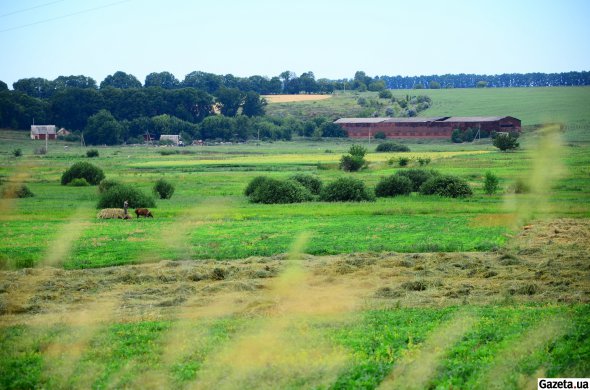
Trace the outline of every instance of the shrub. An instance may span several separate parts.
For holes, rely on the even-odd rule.
[[[386,134],[383,132],[377,132],[376,134],[375,132],[374,138],[377,139],[383,140],[386,139]]]
[[[428,165],[431,161],[431,159],[429,158],[418,157],[417,160],[420,166]]]
[[[101,169],[87,162],[77,162],[64,172],[61,178],[61,185],[67,185],[71,181],[76,178],[84,178],[88,183],[92,185],[96,185],[100,183],[104,179],[105,175]]]
[[[2,198],[23,198],[34,197],[34,193],[24,184],[19,185],[15,187],[8,186],[2,190]]]
[[[85,178],[76,178],[74,179],[68,183],[68,186],[81,187],[90,185]]]
[[[472,196],[472,190],[466,181],[456,176],[446,175],[440,175],[432,178],[425,182],[420,188],[420,193],[424,195],[437,195],[454,198]]]
[[[144,208],[155,207],[155,203],[154,199],[140,191],[128,185],[121,184],[110,188],[101,194],[97,207],[98,209],[113,208],[119,208],[123,207],[124,202],[128,200],[128,208]]]
[[[518,133],[506,133],[504,134],[496,134],[493,140],[493,145],[502,151],[513,150],[519,147],[519,143],[517,140],[519,136]]]
[[[271,179],[265,176],[257,176],[251,180],[247,186],[244,191],[244,195],[249,196],[256,191],[257,188],[266,181]]]
[[[408,177],[396,175],[391,175],[391,176],[383,178],[379,181],[375,189],[375,195],[378,197],[391,197],[401,195],[409,195],[412,191],[412,183]]]
[[[14,157],[21,157],[22,155],[22,150],[21,148],[17,148],[13,150],[12,153]]]
[[[180,154],[180,151],[176,149],[162,149],[164,150],[160,150],[159,153],[164,156],[171,155]]]
[[[349,172],[355,172],[365,167],[367,163],[363,157],[350,155],[345,155],[341,157],[339,168],[343,170]]]
[[[525,180],[518,178],[513,184],[511,188],[512,192],[516,194],[524,194],[529,193],[531,189],[530,188],[529,184],[524,181]]]
[[[110,179],[103,179],[100,183],[98,187],[98,189],[99,193],[103,193],[110,189],[111,188],[123,184],[118,181]]]
[[[153,188],[153,190],[154,194],[158,195],[160,199],[170,199],[175,191],[175,187],[169,182],[164,179],[160,178],[155,184]]]
[[[498,191],[499,185],[499,181],[498,177],[493,174],[494,173],[488,171],[485,175],[484,184],[484,192],[489,195],[491,195]]]
[[[434,176],[440,175],[437,171],[432,170],[412,169],[407,169],[409,170],[404,170],[396,172],[396,175],[406,177],[411,181],[412,185],[412,191],[419,191],[422,184]]]
[[[410,148],[406,146],[398,143],[392,142],[383,142],[385,143],[380,143],[376,148],[376,152],[410,152]]]
[[[453,143],[462,143],[463,141],[462,134],[460,130],[458,129],[454,129],[451,136],[451,139]]]
[[[274,204],[298,203],[311,200],[312,196],[308,189],[297,182],[289,180],[279,180],[270,178],[266,178],[266,180],[262,181],[250,195],[249,197],[251,202],[255,203]]]
[[[400,167],[404,167],[408,165],[410,161],[410,158],[405,157],[401,157],[398,159],[398,163]]]
[[[322,181],[318,177],[313,175],[303,174],[297,174],[290,177],[290,180],[294,180],[309,190],[310,193],[314,195],[319,195],[323,185]]]
[[[391,99],[393,96],[391,91],[389,90],[384,90],[380,91],[378,97],[384,99]]]
[[[88,158],[99,157],[99,151],[96,149],[89,149],[91,150],[87,150],[86,155]]]
[[[348,201],[374,201],[374,196],[367,189],[364,183],[357,179],[344,177],[336,180],[323,188],[320,195],[320,200],[329,202]]]
[[[361,145],[360,145],[355,144],[350,147],[348,152],[351,156],[355,156],[363,158],[366,154],[367,153],[367,149]]]

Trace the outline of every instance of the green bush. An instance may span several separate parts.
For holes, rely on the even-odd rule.
[[[530,193],[531,190],[529,184],[522,179],[521,180],[520,178],[515,181],[511,187],[511,192],[512,192],[516,194],[523,194]]]
[[[491,172],[487,171],[485,175],[484,182],[484,192],[489,195],[496,193],[499,188],[499,181],[498,177]]]
[[[408,177],[396,175],[392,175],[381,179],[376,186],[375,191],[375,195],[378,197],[391,197],[401,195],[409,195],[412,191],[412,183]]]
[[[376,134],[375,132],[374,138],[377,139],[383,140],[386,139],[386,134],[383,132],[377,132]]]
[[[21,148],[18,148],[14,149],[12,153],[14,157],[21,157],[22,155],[22,150]]]
[[[2,198],[23,198],[34,197],[34,194],[27,186],[23,184],[21,184],[16,187],[13,188],[8,186],[3,189],[2,192]]]
[[[261,182],[249,196],[251,202],[255,203],[274,204],[297,203],[312,200],[312,196],[308,189],[295,181],[268,178]]]
[[[103,193],[110,189],[111,188],[123,184],[118,181],[110,179],[103,179],[100,183],[98,187],[98,189],[99,193]]]
[[[297,174],[290,177],[289,179],[297,182],[309,190],[310,193],[314,195],[319,195],[323,185],[322,181],[317,176],[305,174]]]
[[[398,159],[398,163],[400,167],[404,167],[408,165],[410,161],[410,158],[405,157],[401,157]]]
[[[257,176],[251,180],[247,186],[244,191],[244,195],[248,196],[252,195],[261,184],[270,179],[271,178],[269,178],[265,176]]]
[[[96,149],[89,149],[91,150],[87,150],[86,155],[88,158],[99,157],[99,151]]]
[[[472,196],[472,190],[466,181],[456,176],[446,175],[440,175],[432,178],[425,182],[420,188],[420,193],[424,195],[437,195],[454,198]]]
[[[128,185],[120,184],[110,188],[101,194],[97,207],[98,209],[111,208],[123,208],[124,201],[128,201],[128,208],[144,208],[155,207],[155,202],[153,198],[134,188]]]
[[[339,168],[343,170],[349,172],[355,172],[367,166],[367,162],[363,157],[359,156],[347,155],[343,155],[340,160]]]
[[[74,179],[68,183],[68,186],[81,187],[90,185],[85,178],[76,178]]]
[[[87,162],[77,162],[62,174],[61,181],[61,185],[66,185],[74,179],[79,178],[84,178],[88,183],[92,185],[96,185],[100,183],[104,179],[105,175],[101,169]]]
[[[392,142],[384,142],[379,144],[376,148],[375,152],[410,152],[410,148],[404,145],[398,143]]]
[[[418,157],[417,160],[420,166],[428,165],[431,161],[431,159],[429,158]]]
[[[353,144],[349,149],[348,153],[352,156],[357,156],[362,158],[366,155],[367,151],[367,150],[364,146],[356,144]]]
[[[374,195],[368,191],[364,183],[358,179],[343,177],[329,184],[323,188],[320,194],[320,200],[329,202],[350,201],[374,201]]]
[[[396,175],[406,177],[411,181],[412,185],[412,191],[419,191],[422,184],[434,176],[438,176],[440,174],[436,171],[432,170],[412,169],[403,170],[396,172]]]
[[[175,191],[175,187],[169,182],[164,179],[159,179],[155,184],[153,188],[153,190],[154,194],[158,195],[160,199],[170,199]]]
[[[493,140],[493,145],[502,151],[513,150],[518,148],[519,144],[518,140],[519,134],[511,132],[511,133],[500,134],[496,134]]]

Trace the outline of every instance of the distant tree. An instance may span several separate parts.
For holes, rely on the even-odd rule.
[[[215,94],[217,103],[216,104],[219,109],[221,114],[227,116],[233,117],[237,115],[239,109],[243,102],[244,97],[242,92],[238,89],[234,88],[220,88]]]
[[[484,192],[489,195],[496,193],[499,187],[499,181],[498,177],[491,172],[487,171],[485,175],[484,182]]]
[[[424,87],[424,85],[420,82],[418,82],[414,84],[412,88],[415,89],[423,89]]]
[[[42,78],[24,78],[26,79],[21,79],[13,83],[13,90],[21,92],[33,97],[40,98],[48,98],[52,96],[55,91],[55,87],[53,82],[49,80]]]
[[[203,72],[199,71],[195,71],[186,75],[184,80],[182,83],[182,87],[190,87],[198,89],[205,91],[210,94],[212,94],[219,89],[222,85],[223,80],[221,76],[210,73]]]
[[[518,137],[519,137],[518,133],[514,133],[503,133],[497,134],[493,140],[493,145],[502,151],[507,151],[517,149],[519,146]]]
[[[46,100],[33,97],[18,91],[0,91],[0,127],[18,129],[28,129],[34,120],[38,123],[47,122],[50,118],[50,112],[49,105]]]
[[[107,76],[101,83],[100,86],[101,89],[109,87],[124,89],[133,88],[141,88],[142,86],[140,81],[134,76],[121,71],[117,71],[112,75]]]
[[[268,91],[269,94],[280,94],[282,91],[282,87],[283,85],[280,79],[281,78],[274,76],[276,77],[273,77],[269,80]]]
[[[58,90],[68,88],[79,88],[83,89],[86,88],[93,89],[97,89],[97,83],[93,78],[82,75],[75,76],[60,76],[53,81],[55,89]]]
[[[50,108],[57,125],[72,130],[82,130],[86,125],[88,119],[91,115],[96,114],[99,110],[105,106],[103,98],[97,90],[91,89],[67,88],[57,92],[50,100]]]
[[[124,130],[122,125],[113,117],[111,113],[105,110],[101,110],[96,114],[88,118],[88,123],[84,130],[84,135],[85,141],[89,144],[103,144],[112,145],[120,143],[122,140],[122,135]]]
[[[323,123],[318,127],[323,137],[348,137],[348,133],[337,124],[334,123],[330,121],[328,121]]]
[[[440,89],[441,87],[440,83],[434,80],[429,82],[429,89]]]
[[[391,99],[393,96],[391,91],[389,90],[381,90],[379,93],[379,98],[386,99]]]
[[[164,71],[165,72],[154,72],[147,75],[145,80],[144,87],[160,87],[166,89],[174,89],[180,87],[180,82],[172,73]]]
[[[476,88],[484,88],[488,86],[488,82],[486,81],[478,81],[476,84]]]
[[[385,90],[386,88],[386,86],[385,81],[381,80],[376,80],[371,82],[370,82],[367,87],[368,87],[368,90],[376,92]]]
[[[8,91],[8,87],[6,83],[0,80],[0,92],[3,91]]]
[[[314,93],[318,91],[318,86],[313,72],[309,71],[304,73],[299,77],[300,89],[305,92],[310,93]]]
[[[267,103],[266,99],[262,98],[259,94],[253,91],[251,91],[246,93],[243,102],[242,110],[242,114],[249,117],[262,116],[265,114],[265,107]]]

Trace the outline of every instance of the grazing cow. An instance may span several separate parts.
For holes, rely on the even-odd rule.
[[[138,209],[134,209],[138,219],[140,216],[144,216],[145,218],[149,217],[153,218],[153,216],[151,212],[148,209],[144,208],[136,208]]]

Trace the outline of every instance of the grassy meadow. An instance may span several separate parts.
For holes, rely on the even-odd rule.
[[[25,183],[36,196],[22,199],[0,199],[0,384],[2,388],[343,388],[525,388],[542,376],[590,377],[590,316],[587,291],[588,258],[583,237],[560,235],[557,226],[533,243],[522,230],[561,220],[588,222],[590,212],[590,88],[497,89],[394,91],[394,95],[427,94],[434,105],[420,115],[511,115],[523,120],[522,149],[508,153],[499,152],[488,139],[460,145],[448,141],[404,140],[410,153],[374,153],[375,141],[357,140],[369,149],[369,168],[355,174],[338,171],[338,161],[353,143],[350,139],[213,145],[178,148],[143,146],[98,147],[99,158],[87,158],[79,145],[50,140],[47,155],[34,154],[46,142],[29,140],[28,132],[0,130],[0,179],[4,184]],[[372,189],[381,178],[407,168],[388,163],[402,156],[413,158],[409,168],[417,168],[417,157],[428,157],[432,161],[424,168],[464,177],[475,191],[471,198],[459,199],[413,195],[358,203],[311,202],[285,205],[251,204],[242,192],[249,181],[259,175],[283,179],[298,173],[316,174],[325,184],[343,176],[355,176]],[[97,220],[98,188],[60,186],[60,175],[76,161],[88,161],[102,168],[107,178],[128,183],[149,194],[159,177],[174,183],[176,191],[170,200],[157,200],[153,219]],[[321,114],[354,116],[357,96],[349,92],[325,100],[269,104],[269,114],[311,116]],[[495,195],[484,195],[483,180],[488,170],[499,177],[501,190]],[[563,121],[565,128],[556,135],[534,125]],[[512,188],[519,179],[531,185],[530,193],[515,194]],[[169,276],[189,263],[202,268],[198,272]],[[310,266],[290,266],[289,259],[308,259]],[[434,256],[436,267],[417,263],[425,256]],[[495,292],[476,294],[480,282]],[[378,259],[393,256],[391,266],[384,259],[377,273]],[[349,274],[352,288],[338,284]],[[146,277],[140,267],[157,267]],[[333,274],[320,267],[336,265]],[[22,157],[12,155],[16,148],[22,149]],[[51,312],[42,308],[62,304]]]

